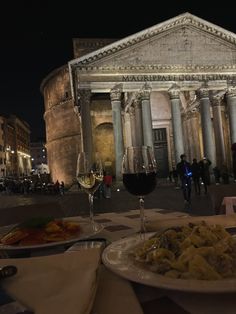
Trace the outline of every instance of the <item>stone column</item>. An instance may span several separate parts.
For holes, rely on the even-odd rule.
[[[132,146],[132,141],[131,124],[130,108],[128,105],[125,109],[124,118],[125,137],[125,146],[127,147]]]
[[[231,144],[236,143],[236,86],[231,86],[233,87],[229,87],[227,93],[227,101],[229,117],[230,131],[231,140]]]
[[[143,144],[143,130],[142,113],[141,100],[139,96],[137,96],[134,101],[135,117],[135,129],[136,145],[138,146],[142,146]]]
[[[133,106],[133,105],[129,107],[130,120],[131,130],[131,134],[132,146],[136,146],[138,145],[137,142],[137,138],[135,133],[136,129],[135,116],[135,110]]]
[[[216,166],[215,165],[215,144],[213,140],[213,134],[211,118],[210,105],[209,92],[207,87],[203,87],[199,89],[200,103],[200,107],[201,123],[203,139],[203,144],[204,156],[206,156],[212,163],[212,167]]]
[[[196,108],[195,110],[191,112],[191,117],[190,121],[191,125],[191,149],[192,159],[195,158],[198,160],[200,160],[201,156],[200,151],[200,146],[199,127],[199,117],[198,119],[199,114]]]
[[[88,152],[89,156],[92,156],[93,146],[92,133],[91,118],[90,111],[90,107],[91,91],[89,90],[79,90],[79,98],[80,106],[79,106],[81,122],[82,141],[81,145],[82,151]]]
[[[193,158],[197,158],[195,151],[197,145],[195,144],[197,143],[195,140],[194,135],[195,135],[193,131],[194,131],[192,127],[193,121],[192,122],[193,112],[190,110],[186,112],[182,122],[183,124],[183,128],[188,136],[187,135],[184,142],[185,146],[185,152],[188,157],[188,161],[191,162],[192,162]]]
[[[215,137],[216,157],[216,163],[219,168],[221,168],[223,164],[226,164],[225,143],[224,139],[223,124],[222,118],[221,101],[224,95],[224,91],[223,93],[217,94],[212,97],[213,113],[213,124]]]
[[[118,88],[114,88],[113,90],[112,88],[110,95],[111,99],[112,111],[113,126],[114,134],[115,149],[116,165],[116,180],[121,182],[122,178],[121,170],[122,166],[122,161],[124,152],[123,135],[122,127],[121,108],[121,90]]]
[[[143,137],[144,145],[149,146],[153,148],[153,142],[152,123],[152,118],[151,111],[150,98],[151,88],[146,85],[145,85],[141,93],[142,114],[143,133]]]
[[[177,164],[180,160],[180,155],[184,153],[184,146],[183,135],[182,124],[180,106],[179,90],[177,85],[175,84],[169,89],[169,93],[171,102],[172,123],[173,134],[174,146],[175,163]]]

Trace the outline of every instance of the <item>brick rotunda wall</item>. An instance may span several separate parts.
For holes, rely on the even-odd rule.
[[[55,183],[55,180],[64,181],[67,186],[71,185],[75,179],[77,155],[80,148],[80,130],[79,121],[74,111],[74,106],[71,97],[71,93],[69,79],[68,67],[64,66],[52,72],[42,83],[41,87],[44,97],[45,111],[44,116],[46,128],[46,143],[48,158],[48,163],[52,179]]]

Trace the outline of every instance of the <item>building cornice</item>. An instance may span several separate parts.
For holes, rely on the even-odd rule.
[[[40,85],[40,91],[43,96],[43,94],[44,88],[48,81],[54,77],[62,72],[62,71],[67,72],[68,72],[69,68],[68,70],[68,64],[64,65],[56,69],[55,69],[46,76],[43,80]]]
[[[144,72],[148,72],[156,70],[169,73],[178,72],[186,73],[193,72],[196,74],[208,72],[219,72],[217,71],[225,72],[236,73],[236,64],[230,65],[223,65],[225,64],[219,65],[179,65],[181,64],[167,65],[163,64],[161,65],[149,64],[151,65],[131,66],[94,66],[90,65],[86,66],[78,66],[77,69],[82,72],[88,72],[92,71],[102,73],[118,72],[116,71],[125,72],[133,72],[137,71],[138,72],[142,71]]]
[[[171,30],[175,28],[187,25],[198,29],[227,42],[232,45],[236,45],[236,35],[216,25],[206,21],[200,18],[189,13],[185,13],[178,16],[158,24],[154,26],[130,36],[97,50],[82,57],[69,62],[69,67],[75,67],[83,65],[91,64],[101,59],[123,50],[134,45],[158,35]]]

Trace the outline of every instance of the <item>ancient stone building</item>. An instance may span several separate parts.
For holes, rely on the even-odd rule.
[[[54,180],[58,179],[70,184],[75,177],[77,153],[82,149],[91,151],[97,150],[101,152],[105,167],[109,166],[119,180],[121,173],[121,164],[124,148],[129,145],[149,145],[154,147],[160,176],[167,176],[168,171],[179,161],[179,157],[184,151],[190,162],[194,158],[199,159],[206,155],[212,162],[212,166],[231,166],[231,154],[230,147],[236,140],[236,35],[215,25],[190,14],[185,13],[121,40],[108,44],[108,40],[97,45],[91,40],[81,48],[78,39],[74,46],[76,59],[69,61],[68,65],[54,71],[44,81],[41,87],[45,101],[45,116],[47,139],[48,162]],[[89,49],[95,50],[89,53]]]
[[[0,116],[0,179],[6,176],[6,155],[5,150],[4,133],[4,117],[2,116]],[[1,190],[1,185],[0,188]]]

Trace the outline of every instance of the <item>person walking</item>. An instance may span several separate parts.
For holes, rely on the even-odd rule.
[[[189,210],[190,209],[191,197],[191,177],[192,175],[190,162],[186,161],[186,156],[185,154],[181,154],[180,157],[181,161],[177,164],[177,169],[181,182],[181,186],[182,188],[185,205],[185,210]]]
[[[59,188],[60,190],[60,194],[63,195],[65,194],[65,186],[64,181],[61,181]]]
[[[173,180],[174,178],[175,189],[179,189],[178,178],[178,172],[176,168],[174,166],[172,172]]]
[[[234,182],[236,182],[236,143],[233,143],[231,147],[232,153],[232,166],[233,174]]]
[[[203,159],[199,162],[200,170],[200,174],[202,181],[204,185],[205,194],[207,194],[207,186],[210,185],[210,169],[211,161],[205,157],[203,157]]]
[[[60,184],[58,180],[57,179],[54,185],[54,192],[55,194],[59,194],[60,192]]]
[[[200,190],[201,192],[200,185],[200,167],[198,163],[196,158],[194,158],[192,163],[191,166],[192,173],[192,177],[194,184],[195,193],[199,195],[200,195]]]
[[[103,180],[104,186],[104,197],[107,199],[111,198],[111,189],[112,181],[112,177],[109,173],[105,173],[104,176]]]
[[[220,169],[216,166],[213,168],[213,172],[215,180],[215,184],[218,185],[220,184],[221,173]]]

